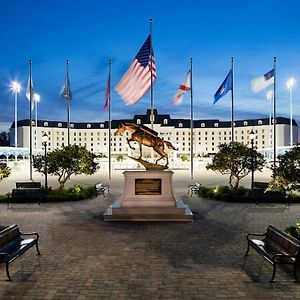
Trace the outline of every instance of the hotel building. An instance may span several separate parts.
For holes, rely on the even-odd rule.
[[[216,119],[208,120],[194,120],[194,144],[193,151],[195,156],[201,156],[218,152],[218,145],[231,141],[231,121],[220,121]],[[173,159],[184,155],[190,156],[191,138],[190,119],[172,119],[169,114],[158,114],[156,108],[154,111],[154,125],[153,129],[158,132],[158,136],[172,143],[178,150],[172,154]],[[72,122],[70,126],[70,143],[85,147],[90,151],[96,154],[102,154],[108,156],[109,130],[108,121],[101,122],[92,122],[80,123]],[[273,126],[268,118],[237,120],[234,124],[234,135],[235,141],[250,145],[249,133],[253,130],[256,135],[254,143],[258,150],[264,152],[273,148],[272,139]],[[36,125],[32,120],[33,144],[33,149],[42,149],[42,134],[47,133],[49,140],[47,146],[47,151],[51,151],[62,146],[67,145],[67,123],[59,121],[38,120]],[[128,146],[126,138],[130,137],[130,133],[127,132],[124,136],[114,136],[113,134],[122,122],[134,123],[140,125],[151,126],[150,120],[151,114],[149,108],[145,115],[135,115],[133,119],[121,120],[112,120],[112,126],[111,147],[112,155],[133,155],[132,151]],[[276,147],[282,147],[289,146],[290,138],[290,119],[281,117],[276,117]],[[18,147],[29,148],[29,120],[21,120],[17,122],[18,138]],[[298,130],[297,123],[293,119],[293,140],[296,144],[298,140]],[[14,122],[10,129],[10,136],[11,146],[14,146]],[[149,150],[145,147],[143,149],[145,156]]]

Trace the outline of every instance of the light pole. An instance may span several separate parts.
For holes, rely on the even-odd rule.
[[[48,188],[47,175],[47,149],[48,135],[45,133],[42,137],[42,143],[44,147],[45,152],[44,155],[45,164],[44,168],[45,182],[45,186],[46,190]]]
[[[37,122],[37,105],[40,100],[40,95],[36,93],[33,96],[33,97],[35,104],[35,148],[37,148],[38,137],[38,133],[37,129],[38,131]]]
[[[253,154],[254,146],[255,132],[254,134],[253,128],[249,134],[249,136],[251,143],[252,154],[251,155],[251,190],[253,190],[254,180],[254,158]]]
[[[11,84],[11,90],[13,91],[14,95],[15,114],[15,137],[14,141],[15,147],[15,161],[17,161],[17,149],[18,143],[17,126],[17,107],[18,93],[19,93],[21,89],[21,85],[16,81],[13,81]]]
[[[295,79],[293,78],[289,78],[286,84],[287,84],[287,89],[289,90],[290,110],[290,145],[292,148],[293,144],[293,128],[292,119],[293,115],[292,110],[292,90],[295,83]]]

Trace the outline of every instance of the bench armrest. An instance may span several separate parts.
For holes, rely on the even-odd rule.
[[[251,233],[247,234],[247,239],[249,242],[249,237],[252,236],[261,236],[262,237],[266,235],[266,233]]]
[[[37,232],[27,233],[21,233],[20,231],[20,235],[25,236],[35,235],[38,240],[39,238],[39,234]]]
[[[0,259],[4,258],[8,259],[9,255],[8,253],[4,252],[0,252]]]
[[[277,263],[280,259],[281,258],[293,258],[297,259],[297,255],[290,255],[280,254],[276,254],[273,256],[273,260],[276,262],[277,260]]]

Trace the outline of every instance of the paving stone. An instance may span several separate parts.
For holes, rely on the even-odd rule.
[[[14,204],[9,207],[0,204],[0,222],[5,225],[18,224],[23,232],[36,231],[40,233],[40,248],[42,255],[37,257],[33,248],[10,265],[13,281],[7,283],[3,264],[0,269],[0,299],[173,299],[300,299],[300,284],[293,282],[292,267],[279,267],[276,276],[276,283],[269,283],[273,267],[253,250],[247,258],[244,257],[246,246],[246,233],[251,232],[263,232],[270,223],[282,229],[293,224],[300,219],[300,205],[293,205],[289,208],[284,205],[262,205],[226,203],[186,196],[183,192],[178,196],[189,204],[195,215],[195,221],[190,223],[156,222],[142,223],[105,223],[100,216],[105,210],[120,194],[112,194],[108,197],[100,197],[85,201],[45,204]]]

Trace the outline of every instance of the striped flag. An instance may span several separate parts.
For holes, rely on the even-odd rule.
[[[104,110],[107,110],[109,108],[110,102],[110,83],[111,79],[110,76],[111,78],[110,72],[108,77],[106,89],[105,96],[106,101],[104,106]]]
[[[156,71],[153,50],[151,56],[151,36],[149,35],[125,74],[121,79],[115,88],[122,98],[127,105],[131,105],[135,103],[141,99],[151,87],[151,72],[152,74],[152,83],[154,83],[156,76]],[[151,70],[151,65],[152,67],[152,73]]]
[[[189,70],[183,82],[180,86],[177,92],[172,101],[172,104],[175,105],[180,105],[182,102],[183,97],[186,92],[191,90],[191,71]]]

